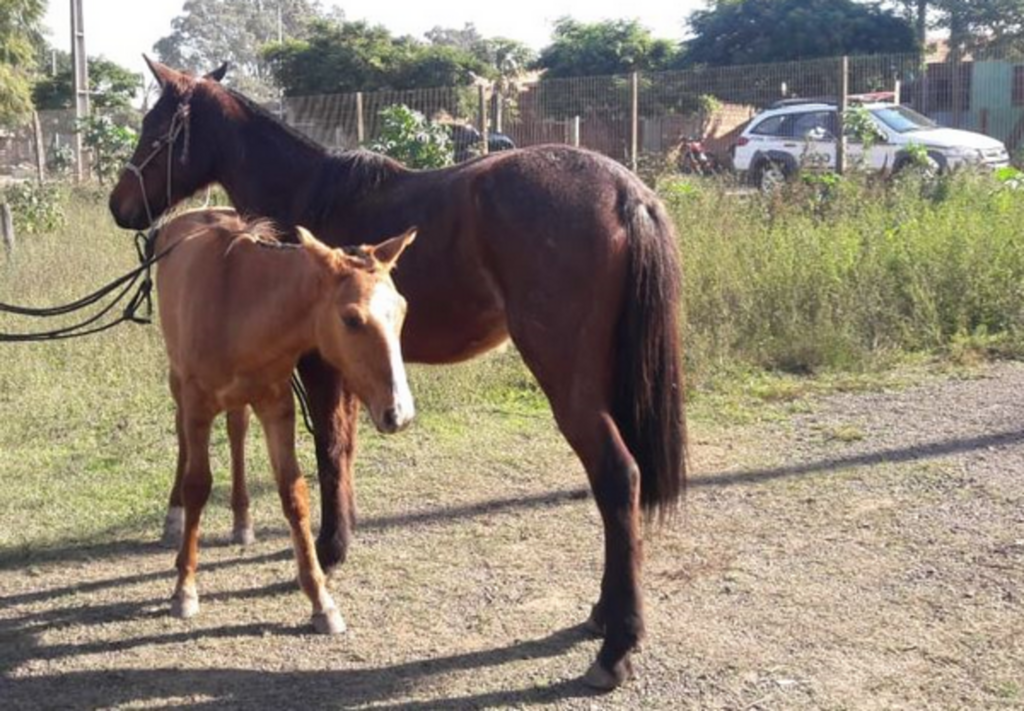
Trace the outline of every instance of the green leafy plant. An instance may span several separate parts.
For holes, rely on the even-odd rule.
[[[46,152],[46,169],[51,175],[62,176],[69,175],[75,164],[74,150],[70,144],[53,142]]]
[[[31,180],[12,184],[5,188],[0,196],[0,202],[5,202],[10,206],[16,232],[20,234],[36,234],[50,232],[64,225],[66,221],[65,209],[67,204],[67,193],[63,187],[55,183],[38,183]]]
[[[454,161],[454,148],[446,128],[442,125],[431,122],[422,114],[400,103],[381,110],[382,126],[379,137],[370,144],[370,149],[390,156],[410,167],[420,169],[432,169],[451,165]]]
[[[80,120],[76,129],[82,134],[83,142],[92,152],[92,170],[101,184],[114,180],[124,164],[130,157],[137,140],[137,133],[130,127],[117,124],[107,115],[91,115]]]

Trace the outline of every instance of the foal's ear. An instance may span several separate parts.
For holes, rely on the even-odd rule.
[[[399,257],[402,253],[415,239],[417,232],[417,227],[412,227],[401,235],[389,239],[372,248],[371,252],[375,259],[387,268],[392,268]]]
[[[180,75],[180,73],[157,61],[151,59],[145,54],[142,55],[162,91],[168,83],[173,83]]]
[[[205,75],[204,78],[220,83],[225,76],[229,67],[229,62],[225,61],[221,66]]]
[[[320,241],[304,227],[298,226],[296,231],[300,244],[314,255],[324,259],[331,265],[334,261],[334,251]]]

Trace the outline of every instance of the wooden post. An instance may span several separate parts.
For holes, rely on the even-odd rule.
[[[43,137],[38,111],[33,111],[33,143],[35,152],[37,173],[38,181],[41,183],[45,181],[45,151]]]
[[[495,91],[493,97],[493,109],[494,115],[492,120],[494,132],[499,133],[503,133],[503,109],[504,99],[503,94],[499,91]]]
[[[486,87],[482,84],[478,86],[478,95],[479,123],[478,128],[480,135],[480,155],[488,155],[488,137],[487,114]]]
[[[631,169],[635,172],[638,167],[639,117],[639,72],[633,72],[631,76],[631,124],[630,147],[630,161]]]
[[[963,113],[964,103],[961,98],[964,91],[963,75],[962,71],[963,65],[962,54],[959,47],[955,47],[951,52],[952,62],[951,67],[952,73],[951,82],[952,104],[952,118],[953,128],[961,128],[963,121]]]
[[[840,59],[840,92],[837,115],[837,126],[835,166],[837,174],[844,174],[846,167],[847,140],[845,133],[844,118],[848,107],[849,87],[849,59],[846,55]]]
[[[580,115],[573,116],[571,127],[571,145],[576,148],[580,148]]]
[[[15,245],[15,235],[14,231],[12,211],[7,203],[0,203],[0,236],[4,244],[5,249],[9,257],[13,256]]]
[[[364,110],[363,107],[363,92],[356,92],[356,126],[357,142],[361,147],[365,140]]]

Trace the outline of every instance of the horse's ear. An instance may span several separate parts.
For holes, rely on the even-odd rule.
[[[147,55],[143,54],[143,57],[162,91],[168,83],[172,83],[180,74],[174,70],[159,62],[150,59]]]
[[[229,64],[226,60],[220,67],[206,74],[204,78],[220,83],[225,76],[229,68]]]
[[[382,243],[372,248],[372,253],[375,259],[381,263],[387,268],[392,268],[401,254],[415,239],[417,232],[417,227],[411,227],[403,234],[389,239]]]
[[[296,229],[296,234],[301,245],[313,254],[326,259],[328,263],[334,264],[333,251],[320,241],[304,227],[298,226]]]

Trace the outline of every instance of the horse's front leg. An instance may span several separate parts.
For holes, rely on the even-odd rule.
[[[345,631],[345,623],[327,589],[325,576],[317,560],[310,526],[307,484],[301,474],[295,453],[295,415],[291,392],[285,388],[283,397],[256,405],[257,415],[262,423],[284,513],[289,523],[299,574],[299,583],[313,606],[312,620],[316,631],[323,634],[336,634]]]
[[[172,600],[172,615],[188,619],[199,611],[199,601],[195,577],[198,561],[199,524],[202,511],[209,497],[212,486],[212,476],[209,459],[210,428],[215,414],[201,394],[185,392],[181,400],[180,414],[183,433],[187,448],[185,468],[182,484],[182,492],[185,514],[185,522],[181,546],[177,558],[178,581]]]
[[[177,456],[175,476],[170,493],[161,542],[164,546],[177,549],[181,544],[185,523],[185,512],[182,488],[187,458],[187,446],[182,418],[181,386],[178,377],[172,372],[169,378],[169,385],[175,404],[175,427],[177,442]]]
[[[353,473],[359,405],[358,401],[352,394],[345,392],[340,373],[316,355],[308,355],[299,362],[299,373],[308,395],[313,426],[321,494],[321,523],[316,545],[317,554],[323,570],[329,572],[345,561],[356,518]]]

